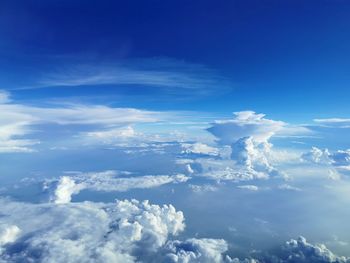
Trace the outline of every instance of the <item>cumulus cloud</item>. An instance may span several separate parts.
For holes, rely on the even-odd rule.
[[[301,236],[297,240],[291,239],[293,240],[288,241],[282,249],[283,256],[281,262],[298,262],[302,263],[305,262],[311,263],[315,262],[320,263],[326,263],[330,262],[339,263],[346,263],[350,262],[350,258],[338,256],[334,254],[323,244],[317,244],[315,245],[307,242],[305,238]]]
[[[316,147],[312,147],[311,151],[302,154],[301,159],[304,161],[322,165],[328,166],[330,175],[329,173],[330,178],[334,179],[338,177],[337,172],[344,174],[348,174],[350,170],[350,150],[339,150],[331,152],[327,149],[320,149]]]
[[[199,262],[202,263],[214,263],[231,262],[229,257],[226,258],[222,255],[228,250],[228,246],[225,240],[221,239],[200,239],[192,238],[185,241],[171,241],[167,243],[166,249],[168,252],[164,261],[162,262],[191,263]]]
[[[177,210],[171,205],[160,206],[151,204],[147,201],[128,200],[118,201],[114,204],[105,204],[85,202],[58,206],[54,204],[37,204],[19,203],[1,199],[0,201],[2,209],[2,222],[15,222],[21,229],[21,236],[16,239],[18,232],[18,227],[7,227],[3,232],[1,228],[1,241],[5,240],[7,245],[3,248],[0,258],[6,262],[54,262],[58,263],[65,262],[69,263],[82,262],[143,262],[143,258],[148,254],[156,253],[158,249],[164,245],[170,236],[174,236],[183,231],[185,226],[183,213]]]
[[[69,203],[71,200],[72,195],[75,194],[79,193],[82,188],[85,187],[81,184],[76,184],[74,180],[67,176],[62,176],[64,177],[61,177],[58,183],[57,187],[54,192],[54,202],[58,204],[62,204]]]
[[[0,224],[0,254],[2,251],[2,247],[7,244],[12,243],[17,239],[20,233],[20,230],[16,225]]]
[[[83,189],[87,189],[95,191],[114,192],[123,192],[132,189],[152,188],[171,183],[178,183],[185,182],[190,178],[182,174],[170,175],[152,175],[128,177],[123,177],[115,171],[104,171],[106,172],[86,173],[77,173],[70,176],[63,176],[56,182],[46,182],[45,187],[54,188],[54,193],[51,199],[56,203],[70,203],[72,195],[77,194]]]
[[[258,114],[252,111],[234,112],[234,118],[230,120],[217,121],[207,130],[219,139],[219,143],[231,145],[232,152],[231,157],[243,172],[244,168],[247,174],[254,175],[258,175],[264,172],[267,176],[274,175],[281,175],[270,162],[270,156],[272,145],[269,141],[269,139],[281,130],[287,130],[288,124],[283,122],[267,119],[264,114]],[[252,176],[255,177],[262,177],[260,176]]]
[[[218,156],[219,154],[219,149],[216,148],[203,143],[197,142],[197,143],[190,144],[192,143],[182,143],[181,146],[182,149],[181,153],[184,154],[188,155],[211,156]]]
[[[277,174],[277,170],[270,164],[268,158],[272,145],[266,141],[257,144],[252,137],[243,137],[238,140],[232,144],[232,150],[231,159],[237,162],[237,164],[242,166],[251,171],[255,171],[264,172],[268,174],[273,174],[273,173]]]
[[[258,114],[252,111],[244,111],[240,112],[234,112],[234,118],[229,120],[223,120],[217,121],[212,124],[212,127],[208,128],[208,131],[218,138],[220,143],[229,145],[235,142],[239,139],[243,137],[253,137],[255,141],[260,142],[264,142],[266,141],[277,132],[283,128],[287,124],[281,121],[277,121],[266,119],[264,114]]]

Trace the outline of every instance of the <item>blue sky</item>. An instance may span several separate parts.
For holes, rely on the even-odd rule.
[[[56,263],[95,262],[237,263],[350,262],[350,236],[348,228],[350,197],[350,110],[349,106],[350,32],[350,2],[341,0],[299,1],[246,0],[218,1],[65,1],[13,1],[0,2],[0,262],[52,262]]]
[[[121,2],[109,1],[86,1],[83,5],[78,1],[34,1],[27,3],[20,1],[3,1],[1,9],[1,79],[3,89],[35,88],[49,86],[44,80],[54,75],[68,76],[78,71],[81,78],[91,76],[91,71],[107,69],[113,72],[115,67],[149,70],[149,78],[157,78],[152,71],[185,74],[193,74],[196,79],[202,80],[194,90],[192,81],[185,83],[183,89],[177,90],[176,84],[170,80],[163,84],[172,89],[160,90],[143,80],[127,85],[123,83],[109,83],[108,87],[100,80],[74,90],[66,87],[14,92],[14,96],[24,100],[69,96],[105,96],[116,105],[140,107],[150,109],[206,110],[223,113],[248,109],[260,111],[279,117],[278,113],[291,120],[308,121],[312,118],[347,114],[349,52],[348,48],[350,40],[348,15],[350,7],[347,1],[228,1],[211,2],[155,1],[150,2],[136,1]],[[122,96],[124,103],[117,100],[112,97]],[[143,102],[152,97],[152,103]],[[177,97],[176,103],[167,103]],[[208,92],[210,96],[202,96]],[[205,85],[209,80],[211,84]]]

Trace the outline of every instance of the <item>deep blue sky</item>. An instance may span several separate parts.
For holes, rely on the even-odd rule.
[[[350,1],[300,1],[296,0],[290,1],[176,1],[0,1],[0,84],[3,89],[36,88],[40,80],[53,72],[62,72],[73,65],[88,65],[103,68],[114,63],[130,63],[137,68],[164,70],[164,65],[151,65],[156,57],[181,63],[180,71],[190,72],[202,67],[206,70],[199,70],[198,77],[215,78],[208,95],[201,94],[206,87],[184,92],[173,89],[160,90],[150,85],[120,85],[101,85],[97,83],[75,87],[51,87],[18,91],[13,91],[13,97],[31,102],[44,98],[70,97],[100,101],[106,100],[118,106],[136,107],[165,110],[174,109],[218,112],[228,114],[233,111],[249,109],[266,113],[276,118],[303,121],[319,117],[345,117],[350,114],[348,103],[350,92],[349,86],[350,54]],[[147,60],[146,65],[137,61]]]

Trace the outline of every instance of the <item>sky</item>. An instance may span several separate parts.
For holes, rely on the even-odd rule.
[[[349,106],[350,32],[350,2],[343,0],[261,0],[177,1],[167,0],[131,1],[3,0],[0,6],[0,262],[108,262],[223,263],[350,262],[350,237],[348,224],[350,197],[350,110]]]

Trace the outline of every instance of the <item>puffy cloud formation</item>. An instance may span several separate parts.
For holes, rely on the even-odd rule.
[[[87,202],[58,205],[53,203],[35,204],[14,202],[7,199],[0,199],[2,211],[0,230],[0,262],[35,262],[72,263],[81,262],[85,263],[114,262],[126,263],[130,262],[217,263],[290,263],[294,262],[341,263],[350,263],[350,258],[338,256],[331,252],[325,245],[308,243],[305,238],[301,237],[296,240],[290,240],[278,249],[274,249],[275,254],[267,254],[263,252],[254,252],[254,257],[250,259],[238,259],[229,255],[227,242],[222,239],[200,238],[190,238],[185,241],[171,239],[183,231],[185,227],[183,213],[177,210],[171,205],[160,206],[151,204],[147,201],[127,200],[118,200],[114,203],[97,203]]]
[[[264,142],[266,141],[277,132],[281,130],[287,124],[280,121],[276,121],[264,118],[266,116],[263,114],[257,114],[252,111],[243,111],[234,113],[234,118],[230,120],[225,120],[217,121],[211,125],[213,126],[209,128],[208,127],[208,131],[218,138],[220,143],[229,145],[235,142],[239,139],[243,137],[253,137],[255,141],[260,142]]]
[[[302,263],[306,262],[311,263],[328,263],[332,262],[337,263],[346,263],[350,262],[350,258],[338,256],[334,254],[323,244],[318,244],[314,245],[307,242],[305,238],[301,236],[297,240],[291,239],[293,240],[288,241],[282,249],[282,254],[280,262],[298,262]]]
[[[190,154],[198,155],[219,156],[219,151],[217,148],[209,146],[207,144],[197,142],[197,143],[190,144],[190,143],[181,143],[182,151],[181,153],[183,154],[192,155]]]
[[[339,150],[334,152],[330,152],[327,148],[323,150],[316,147],[312,147],[312,148],[309,152],[305,153],[300,158],[305,161],[323,165],[329,166],[329,172],[330,178],[338,178],[337,172],[344,174],[348,174],[350,171],[350,150]]]
[[[244,166],[247,170],[252,171],[264,172],[268,174],[277,173],[276,169],[270,164],[268,158],[272,145],[267,142],[256,143],[252,137],[243,137],[238,140],[232,144],[232,150],[231,159],[235,161],[239,165]]]
[[[83,185],[77,185],[74,180],[67,176],[64,176],[60,178],[60,179],[56,189],[55,188],[54,197],[54,202],[58,204],[63,204],[68,203],[71,201],[71,197],[73,194],[77,194],[82,188],[83,190]]]
[[[20,230],[16,225],[0,224],[0,254],[2,253],[3,247],[4,246],[15,241],[17,238],[20,232]]]
[[[230,120],[217,121],[207,130],[219,139],[219,143],[231,145],[232,152],[231,157],[242,170],[251,175],[264,173],[268,176],[278,174],[278,171],[270,164],[269,157],[272,145],[267,141],[278,132],[286,129],[287,124],[283,122],[266,119],[264,114],[257,114],[252,111],[234,112],[235,117]],[[252,176],[255,178],[260,176]]]
[[[228,256],[224,259],[223,254],[228,250],[228,246],[225,240],[219,239],[199,239],[193,238],[185,241],[171,241],[167,243],[166,250],[170,251],[166,255],[164,262],[189,263],[214,263],[231,262],[231,260]]]
[[[88,189],[96,191],[114,192],[112,191],[123,192],[131,189],[150,188],[157,187],[165,184],[186,182],[189,178],[184,175],[180,174],[170,176],[168,175],[153,175],[129,177],[118,177],[121,175],[114,171],[104,171],[106,172],[92,173],[80,173],[70,176],[62,176],[59,181],[52,184],[55,188],[52,200],[56,203],[67,203],[71,201],[71,197],[73,194],[77,194],[84,189]],[[50,184],[50,182],[46,182],[44,187],[51,187],[46,184]]]
[[[303,154],[302,157],[303,160],[316,163],[326,164],[330,164],[332,163],[331,156],[330,152],[326,149],[322,150],[316,147],[312,147],[312,149],[308,152]]]
[[[183,212],[178,211],[171,205],[160,206],[151,204],[147,201],[140,202],[136,200],[130,200],[118,201],[114,204],[106,204],[86,202],[58,206],[54,204],[33,204],[12,202],[4,199],[0,200],[3,215],[1,219],[4,222],[13,222],[21,228],[21,235],[16,239],[18,232],[18,228],[13,226],[1,230],[1,241],[7,244],[3,249],[0,258],[6,262],[64,262],[68,263],[85,262],[118,262],[122,263],[133,262],[143,262],[143,258],[155,253],[166,243],[169,235],[176,235],[185,229]]]

